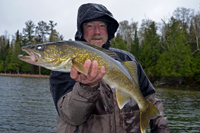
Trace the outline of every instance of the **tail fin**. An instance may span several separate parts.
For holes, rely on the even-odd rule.
[[[150,119],[156,117],[159,113],[159,111],[151,102],[147,101],[149,106],[149,107],[145,112],[141,111],[140,114],[140,128],[142,133],[145,133],[146,128],[148,127],[149,121]]]

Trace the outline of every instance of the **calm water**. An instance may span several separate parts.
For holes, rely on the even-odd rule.
[[[49,83],[48,79],[42,78],[34,78],[12,77],[4,77],[0,76],[0,133],[47,133],[56,133],[56,112],[51,95],[49,89]],[[165,110],[165,114],[168,118],[168,123],[170,127],[170,133],[200,133],[200,91],[178,90],[157,88],[158,98],[163,101]]]

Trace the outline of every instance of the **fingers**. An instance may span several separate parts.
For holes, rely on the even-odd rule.
[[[73,66],[71,70],[70,77],[75,80],[79,82],[80,78],[83,77],[83,75],[81,76],[80,72],[77,71]],[[85,61],[84,65],[83,65],[86,70],[88,74],[88,72],[91,64],[91,60],[87,60]],[[81,76],[81,77],[80,76]]]
[[[97,61],[94,60],[92,63],[92,67],[91,72],[88,76],[88,79],[91,80],[92,80],[97,76],[98,72],[98,65]]]
[[[94,78],[90,74],[89,76],[91,76],[90,78],[90,83],[87,84],[90,85],[91,87],[94,87],[97,86],[103,77],[105,73],[105,67],[104,66],[101,66],[101,68],[100,68],[100,72],[98,73],[96,70],[93,74],[94,74]],[[94,73],[96,73],[96,75]],[[92,78],[91,78],[92,77]]]
[[[86,60],[83,66],[85,68],[87,72],[87,74],[89,70],[91,65],[91,60],[87,59],[89,60]]]
[[[106,67],[102,66],[101,65],[100,72],[97,76],[98,78],[102,78],[105,74],[105,68]]]
[[[76,80],[78,76],[78,72],[73,66],[70,73],[70,76],[71,78]]]
[[[80,73],[73,67],[70,74],[71,78],[75,80],[84,84],[86,84],[92,87],[97,86],[98,84],[101,80],[105,73],[105,67],[103,66],[101,66],[99,74],[98,71],[98,65],[97,61],[94,60],[92,63],[91,73],[86,76],[84,74]],[[89,71],[91,64],[91,60],[86,60],[84,64],[85,65],[83,65],[87,72]]]

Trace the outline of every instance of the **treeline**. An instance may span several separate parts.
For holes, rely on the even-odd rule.
[[[39,74],[49,74],[51,70],[49,70],[32,65],[29,64],[18,59],[18,55],[23,53],[21,47],[28,45],[30,45],[48,42],[52,42],[59,41],[63,40],[63,36],[58,33],[54,27],[58,24],[51,21],[47,22],[41,21],[37,23],[37,25],[34,24],[33,21],[29,20],[30,21],[25,22],[25,28],[23,28],[23,33],[19,33],[17,30],[15,36],[13,36],[11,42],[7,35],[7,33],[5,33],[5,35],[0,36],[0,72],[5,73],[20,73]]]
[[[167,20],[162,19],[160,23],[157,23],[151,20],[147,19],[142,20],[140,27],[138,29],[138,22],[134,22],[122,21],[117,32],[117,36],[111,42],[111,46],[118,48],[128,51],[135,55],[141,64],[145,71],[147,75],[154,84],[161,85],[169,85],[174,86],[191,85],[196,86],[200,85],[200,51],[199,47],[200,29],[200,12],[196,13],[192,9],[188,9],[181,7],[183,8],[178,8],[173,12],[173,16]]]
[[[138,59],[145,71],[150,80],[155,84],[160,85],[170,85],[174,86],[181,85],[200,85],[200,51],[199,47],[200,29],[200,12],[196,13],[191,9],[184,8],[182,7],[175,10],[170,18],[166,19],[161,19],[161,22],[156,22],[149,19],[144,19],[139,27],[137,22],[133,22],[124,21],[120,22],[119,28],[115,38],[111,40],[112,47],[119,48],[131,52]],[[54,42],[58,41],[63,40],[63,36],[58,33],[55,29],[56,23],[50,21],[47,23],[43,21],[38,22],[36,26],[31,20],[25,23],[25,28],[23,28],[23,33],[19,33],[18,30],[10,43],[9,39],[6,34],[1,36],[0,37],[0,72],[5,73],[18,73],[41,74],[49,74],[50,70],[31,65],[22,61],[18,59],[17,55],[22,54],[21,47],[26,45],[42,43],[47,42]]]

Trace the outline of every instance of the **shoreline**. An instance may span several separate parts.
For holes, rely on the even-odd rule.
[[[4,76],[17,77],[27,77],[40,78],[49,78],[50,75],[44,75],[30,74],[13,74],[5,73],[7,74],[3,73],[0,73],[0,76]]]
[[[0,73],[0,76],[4,76],[17,77],[23,77],[38,78],[49,78],[50,76],[51,75],[46,75],[32,74],[15,74],[5,73],[7,74],[3,73]],[[160,85],[152,84],[156,89],[156,87],[159,88],[157,87],[166,88],[172,88],[176,89],[181,88],[187,89],[192,88],[196,90],[200,90],[200,85],[196,85],[198,84],[194,85],[181,86],[177,85],[179,86],[164,85]]]

